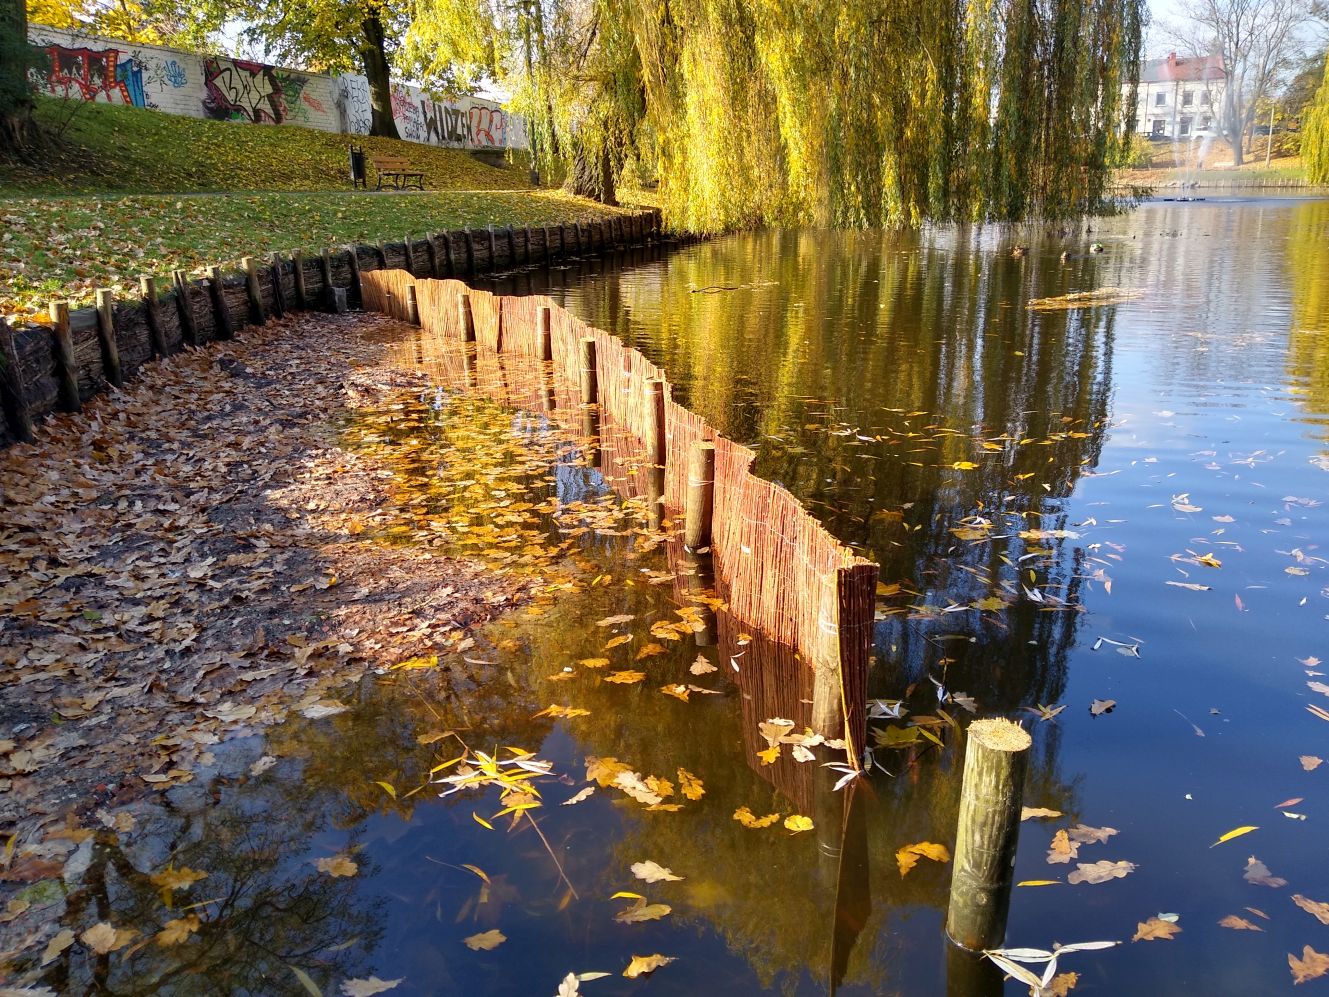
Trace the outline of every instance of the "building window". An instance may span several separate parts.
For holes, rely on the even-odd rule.
[[[1201,92],[1200,101],[1202,105],[1207,106],[1211,105],[1211,96],[1208,90]]]
[[[1166,93],[1160,91],[1155,97],[1155,106],[1163,106],[1166,101]]]
[[[1188,107],[1193,104],[1194,92],[1187,91],[1183,93],[1182,105]]]
[[[1210,127],[1212,120],[1210,115],[1202,115],[1200,118],[1200,127],[1202,130],[1207,129]]]
[[[1165,123],[1164,119],[1154,119],[1152,123],[1152,130],[1151,134],[1156,137],[1161,137],[1164,135]]]
[[[1179,127],[1179,136],[1186,136],[1190,134],[1192,119],[1190,116],[1184,116],[1180,118]]]

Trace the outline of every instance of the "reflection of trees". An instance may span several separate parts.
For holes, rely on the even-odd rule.
[[[1309,419],[1319,425],[1321,436],[1329,436],[1329,256],[1324,249],[1329,235],[1329,201],[1310,200],[1295,209],[1289,229],[1286,264],[1292,290],[1292,308],[1288,350],[1289,373],[1297,390],[1302,392]]]
[[[167,919],[185,916],[184,906],[206,900],[196,911],[204,922],[196,934],[182,944],[165,947],[152,942],[105,957],[94,957],[79,945],[65,951],[49,969],[46,981],[64,993],[88,992],[123,995],[253,993],[299,995],[307,992],[289,967],[298,966],[325,987],[362,972],[381,935],[379,902],[357,899],[357,881],[320,874],[307,857],[317,836],[330,827],[340,794],[304,785],[297,779],[254,782],[242,794],[226,790],[221,779],[177,806],[165,800],[141,820],[132,840],[142,843],[128,848],[107,832],[99,836],[81,889],[70,896],[66,924],[78,932],[100,920],[152,937]],[[163,907],[161,891],[148,877],[169,862],[208,873],[187,892],[175,891],[173,911]],[[374,871],[362,858],[362,874]]]
[[[950,532],[967,516],[988,516],[997,535],[1028,529],[1068,529],[1062,501],[1098,459],[1108,418],[1114,314],[1111,309],[1031,312],[1022,303],[1099,284],[1100,259],[1088,255],[1063,266],[1055,248],[1015,259],[997,235],[976,228],[887,233],[761,232],[716,241],[639,268],[623,282],[613,270],[586,275],[566,300],[586,318],[623,336],[668,370],[679,398],[725,433],[759,448],[755,472],[786,485],[841,539],[879,560],[883,580],[917,593],[916,606],[937,609],[998,594],[1011,606],[1000,613],[915,613],[912,620],[894,616],[877,627],[877,658],[895,666],[877,679],[890,694],[946,664],[950,685],[976,695],[987,710],[1056,699],[1063,685],[1065,656],[1074,639],[1075,612],[1025,598],[1013,565],[1032,547],[1051,551],[1020,565],[1036,572],[1020,581],[1073,605],[1087,570],[1074,540],[969,544]],[[739,290],[694,294],[715,285]],[[957,460],[977,464],[973,470],[956,470]]]

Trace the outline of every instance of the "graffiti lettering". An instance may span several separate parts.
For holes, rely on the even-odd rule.
[[[230,59],[206,58],[204,62],[204,74],[207,93],[203,102],[204,111],[208,117],[220,120],[244,119],[256,123],[281,123],[286,117],[283,85],[272,68],[260,64]]]
[[[185,86],[187,82],[187,78],[185,70],[178,61],[172,59],[165,64],[163,68],[163,74],[166,81],[169,85],[175,88],[180,88]]]
[[[341,77],[336,80],[335,102],[338,114],[338,124],[340,132],[348,134],[368,134],[371,127],[371,114],[367,84],[361,85],[363,79],[355,77]]]
[[[50,61],[50,71],[43,82],[50,92],[68,98],[76,93],[84,100],[94,101],[100,98],[112,103],[118,102],[137,107],[146,107],[142,68],[132,57],[121,58],[118,49],[97,50],[50,45],[46,48]]]
[[[505,147],[506,131],[506,116],[501,109],[478,106],[472,106],[468,113],[471,137],[474,144],[501,147]]]
[[[424,141],[445,145],[452,144],[463,146],[469,144],[471,139],[469,117],[463,109],[450,105],[436,103],[421,97],[420,110],[426,126]]]

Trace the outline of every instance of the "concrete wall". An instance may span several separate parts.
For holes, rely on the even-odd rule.
[[[29,40],[48,54],[50,69],[34,73],[34,83],[46,93],[65,98],[119,103],[193,117],[261,124],[293,124],[347,134],[369,134],[370,98],[367,79],[355,74],[332,76],[284,69],[263,64],[130,43],[31,24]],[[479,149],[527,148],[522,118],[507,114],[498,103],[473,97],[451,102],[434,101],[416,86],[392,85],[392,108],[402,139],[454,148]]]

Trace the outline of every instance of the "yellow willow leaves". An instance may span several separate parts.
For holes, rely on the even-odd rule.
[[[1179,925],[1157,917],[1153,917],[1144,922],[1137,923],[1137,930],[1132,939],[1133,943],[1145,940],[1169,940],[1183,930]]]
[[[1329,970],[1329,954],[1317,952],[1311,946],[1305,945],[1303,951],[1302,958],[1298,959],[1292,954],[1287,955],[1289,966],[1295,985],[1324,976]]]
[[[547,716],[553,718],[576,718],[590,715],[590,711],[585,709],[567,706],[562,706],[554,704],[532,715],[532,719]]]
[[[499,929],[493,929],[466,937],[462,940],[466,946],[474,951],[489,951],[501,945],[507,938]]]
[[[314,864],[319,871],[335,878],[340,877],[350,877],[356,875],[358,871],[358,865],[345,852],[336,855],[317,859]]]
[[[814,825],[813,820],[803,815],[794,814],[786,818],[783,823],[784,827],[792,832],[796,833],[813,830]]]
[[[674,961],[676,957],[669,957],[657,954],[646,956],[633,955],[629,966],[624,970],[622,975],[630,979],[635,979],[641,976],[649,974],[662,967]]]
[[[740,807],[734,812],[733,819],[739,822],[744,828],[757,829],[769,827],[780,820],[781,815],[777,813],[768,814],[762,817],[756,817],[748,807],[745,805]]]
[[[896,853],[896,860],[902,877],[912,870],[921,858],[926,858],[935,862],[944,863],[949,861],[951,856],[946,846],[942,844],[927,842],[903,845]]]
[[[171,946],[180,944],[188,940],[193,934],[199,930],[201,924],[199,916],[191,914],[185,917],[167,921],[153,939],[159,946]]]
[[[1258,826],[1252,826],[1248,825],[1238,827],[1223,834],[1210,846],[1211,848],[1259,829]]]
[[[695,801],[700,799],[706,794],[702,781],[685,769],[679,768],[677,772],[681,792],[687,799]]]
[[[630,670],[622,670],[611,673],[604,678],[605,682],[620,684],[632,684],[641,682],[645,679],[646,673],[640,671]]]

